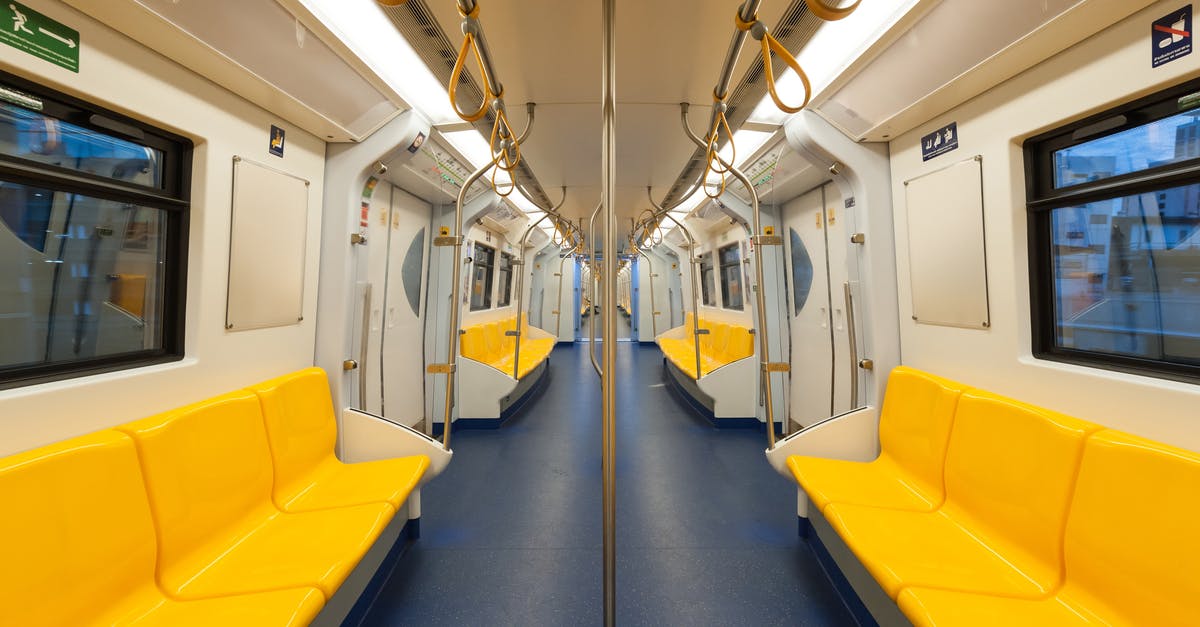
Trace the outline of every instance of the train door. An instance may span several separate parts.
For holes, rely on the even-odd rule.
[[[791,336],[791,369],[789,415],[796,423],[806,426],[850,409],[850,381],[843,371],[849,362],[847,314],[843,296],[849,275],[847,264],[847,239],[843,237],[844,221],[837,208],[841,198],[834,187],[826,185],[790,201],[784,206],[785,246],[789,295],[789,329]]]
[[[430,204],[394,187],[391,194],[386,279],[384,325],[382,335],[379,374],[381,389],[381,414],[393,421],[410,426],[419,422],[424,415],[423,354],[412,347],[423,345],[424,318],[428,256],[428,228],[431,212]]]

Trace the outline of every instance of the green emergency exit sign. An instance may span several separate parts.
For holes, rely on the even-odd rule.
[[[6,0],[0,0],[0,42],[74,72],[79,72],[79,32],[19,3]]]

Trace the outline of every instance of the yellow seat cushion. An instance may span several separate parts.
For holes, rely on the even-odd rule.
[[[311,586],[330,597],[382,531],[395,512],[389,504],[379,503],[301,513],[282,513],[272,501],[273,465],[258,397],[249,390],[241,390],[117,428],[135,438],[158,538],[158,583],[173,598],[190,599]]]
[[[321,591],[311,588],[272,591],[247,595],[227,596],[187,601],[175,601],[162,596],[155,590],[154,603],[113,609],[96,618],[94,625],[118,625],[134,627],[210,627],[217,625],[308,626],[326,603]]]
[[[793,475],[817,507],[822,510],[832,501],[915,511],[931,511],[942,504],[945,496],[943,474],[947,446],[955,411],[963,388],[960,384],[910,368],[902,366],[894,369],[889,377],[879,425],[881,453],[875,461],[864,463],[796,456],[789,458],[788,463]]]
[[[1194,626],[1200,609],[1200,581],[1192,569],[1179,566],[1200,563],[1200,540],[1194,530],[1200,507],[1195,495],[1200,481],[1200,455],[1115,431],[1100,431],[1087,439],[1065,532],[1065,583],[1053,597],[1032,601],[918,588],[905,589],[898,599],[901,610],[917,625],[1030,625],[1123,625]]]
[[[1093,614],[1089,609],[1066,602],[1058,594],[1042,599],[1022,599],[927,588],[906,588],[900,593],[897,603],[907,618],[917,627],[1010,627],[1017,624],[1026,627],[1055,627],[1075,625],[1107,626],[1117,624]],[[1144,624],[1163,625],[1168,624],[1155,622]]]
[[[3,545],[4,567],[0,572],[0,614],[3,624],[30,627],[57,625],[187,625],[242,624],[307,625],[323,607],[324,595],[310,587],[208,601],[182,602],[167,599],[155,584],[156,535],[133,439],[111,429],[76,438],[0,460],[0,499],[6,506],[0,520],[0,541]]]
[[[957,406],[945,463],[946,501],[933,513],[899,511],[845,503],[831,503],[824,509],[826,517],[893,600],[904,586],[919,586],[1032,598],[1048,594],[1061,583],[1063,528],[1085,438],[1097,429],[1096,425],[975,390],[962,393]]]
[[[419,482],[430,461],[424,455],[351,464],[344,464],[336,458],[334,451],[337,435],[335,418],[326,375],[320,368],[309,368],[252,386],[261,403],[274,469],[274,499],[277,506],[288,513],[372,503],[387,503],[396,511]]]

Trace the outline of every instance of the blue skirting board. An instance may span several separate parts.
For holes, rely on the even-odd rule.
[[[403,555],[408,549],[420,536],[420,518],[408,520],[402,530],[398,539],[393,545],[370,580],[357,601],[342,623],[342,627],[358,627],[366,619],[371,608],[387,581],[391,576]]]
[[[878,627],[878,623],[875,619],[845,576],[830,553],[813,528],[810,519],[803,517],[799,517],[799,535],[805,539],[812,549],[818,563],[830,581],[845,607],[860,627]]]

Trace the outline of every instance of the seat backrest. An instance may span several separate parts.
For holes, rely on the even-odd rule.
[[[90,624],[102,609],[113,604],[139,586],[154,586],[155,534],[133,440],[118,431],[102,431],[13,456],[0,459],[0,503],[4,503],[0,521],[0,548],[4,566],[0,571],[0,624],[26,626]]]
[[[1085,438],[1099,427],[1090,423],[978,390],[968,390],[961,395],[956,408],[945,465],[946,510],[973,519],[972,526],[993,540],[1001,540],[1057,577],[1062,567],[1061,540],[1072,490],[1076,477]]]
[[[270,380],[251,387],[259,399],[266,429],[274,471],[274,491],[277,505],[282,505],[282,496],[295,494],[295,484],[322,462],[333,457],[337,434],[336,420],[327,377],[323,369],[312,367]]]
[[[724,353],[724,362],[729,363],[745,358],[753,356],[755,352],[755,337],[747,327],[736,326],[731,328]]]
[[[889,376],[879,424],[881,451],[908,471],[920,484],[926,494],[937,497],[937,505],[944,498],[945,490],[943,476],[946,453],[957,404],[965,386],[912,368],[901,366],[894,369]]]
[[[695,322],[694,313],[692,312],[688,312],[685,314],[684,331],[689,340],[693,333],[695,326],[694,327]]]
[[[160,574],[194,549],[244,517],[268,514],[276,510],[272,502],[273,468],[259,398],[250,390],[240,390],[159,415],[119,426],[119,430],[132,436],[136,443],[159,541]]]
[[[721,362],[725,361],[727,346],[729,342],[732,326],[722,323],[716,323],[711,328],[709,345],[705,351],[706,355]]]
[[[484,334],[489,362],[505,353],[504,352],[502,339],[504,335],[499,322],[491,322],[484,325]]]
[[[465,327],[459,337],[460,349],[460,354],[465,357],[478,361],[486,361],[486,345],[483,336],[483,329],[477,326]]]
[[[1197,531],[1200,509],[1200,455],[1124,433],[1108,430],[1092,434],[1086,444],[1065,533],[1066,576],[1069,586],[1083,588],[1091,599],[1104,603],[1131,625],[1195,625],[1200,612],[1200,581],[1194,565],[1200,564],[1200,535]]]

